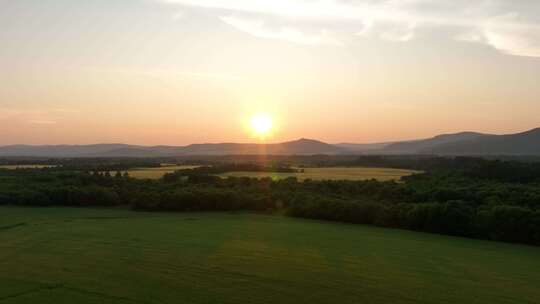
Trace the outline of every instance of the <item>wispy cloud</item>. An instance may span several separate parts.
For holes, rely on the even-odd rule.
[[[387,22],[389,21],[375,23],[371,20],[370,20],[363,24],[362,30],[356,33],[357,36],[370,37],[376,37],[387,41],[396,42],[404,42],[409,41],[413,39],[415,35],[415,31],[417,26],[416,22],[408,22],[404,21],[396,22]]]
[[[219,18],[225,23],[230,25],[239,30],[257,37],[280,40],[301,44],[312,45],[343,45],[337,38],[332,37],[328,30],[322,29],[314,33],[307,33],[296,28],[287,26],[285,27],[270,27],[264,20],[258,19],[230,16],[229,16]]]
[[[176,21],[181,20],[185,18],[186,14],[184,11],[178,11],[171,17]]]
[[[533,0],[528,1],[484,0],[475,1],[463,0],[293,0],[159,0],[164,2],[213,10],[218,18],[237,29],[257,37],[283,40],[291,42],[315,45],[326,44],[339,44],[337,39],[329,34],[328,28],[335,24],[348,23],[347,28],[339,28],[342,32],[357,36],[374,37],[389,41],[408,41],[414,38],[418,29],[425,27],[450,27],[459,32],[454,37],[457,41],[484,43],[504,53],[521,56],[540,57],[540,20],[534,16],[540,12],[540,2]],[[321,26],[318,31],[304,30],[303,23],[316,23]],[[281,26],[268,27],[267,18],[280,20]]]
[[[519,24],[517,21],[519,17],[516,13],[512,13],[494,18],[483,27],[481,29],[483,32],[484,42],[503,52],[513,55],[535,57],[540,57],[540,28],[538,25],[524,24]]]

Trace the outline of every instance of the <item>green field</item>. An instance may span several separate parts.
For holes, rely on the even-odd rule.
[[[303,173],[285,173],[263,172],[230,172],[222,174],[219,176],[254,177],[259,178],[266,177],[270,177],[273,179],[283,179],[289,177],[296,177],[300,180],[310,179],[315,180],[361,180],[376,179],[381,181],[392,180],[398,180],[402,177],[416,173],[416,171],[398,169],[382,168],[352,167],[326,167],[322,168],[305,168]]]
[[[230,176],[241,177],[252,177],[257,178],[270,177],[273,179],[284,179],[288,177],[296,177],[300,180],[310,179],[315,180],[360,180],[375,179],[383,181],[390,180],[399,180],[401,177],[417,173],[417,171],[399,169],[381,168],[351,167],[326,167],[322,168],[305,168],[303,173],[286,173],[264,172],[230,172],[221,174],[218,176],[226,177]],[[167,173],[171,173],[177,170],[198,168],[200,166],[163,166],[155,168],[138,168],[127,171],[131,177],[142,179],[158,179]]]
[[[53,208],[13,208],[1,207],[0,215],[0,303],[296,303],[540,303],[540,248],[450,237],[405,231],[289,218],[280,216],[241,214],[182,214],[138,213],[125,210]]]
[[[144,179],[158,179],[162,177],[168,173],[172,173],[177,170],[192,169],[196,168],[201,166],[178,165],[164,165],[166,166],[151,168],[138,168],[127,171],[131,177],[135,178]]]

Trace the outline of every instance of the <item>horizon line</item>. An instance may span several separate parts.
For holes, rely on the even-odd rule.
[[[68,144],[64,143],[60,144],[26,144],[22,143],[12,144],[0,144],[0,147],[27,146],[34,147],[42,147],[47,146],[51,147],[58,146],[82,146],[105,145],[122,145],[127,146],[150,147],[187,147],[192,145],[225,144],[244,144],[263,145],[280,144],[300,141],[303,140],[309,140],[331,145],[365,145],[388,144],[399,142],[406,142],[423,140],[445,135],[452,135],[464,133],[477,133],[485,135],[492,135],[496,136],[520,134],[540,129],[540,127],[535,127],[537,128],[528,129],[524,131],[520,131],[513,133],[502,133],[504,134],[487,133],[472,131],[462,131],[450,133],[440,133],[432,136],[412,139],[401,139],[376,142],[344,142],[346,141],[332,143],[317,139],[304,137],[301,137],[297,139],[278,141],[260,142],[235,142],[231,141],[215,142],[204,142],[196,143],[198,142],[180,145],[157,144],[157,145],[136,144],[117,142],[109,142],[78,144]]]

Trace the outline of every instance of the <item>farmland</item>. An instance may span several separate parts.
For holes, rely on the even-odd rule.
[[[307,220],[276,216],[236,213],[206,213],[175,214],[134,212],[125,210],[75,208],[25,208],[1,207],[0,215],[0,303],[327,303],[471,303],[535,303],[540,297],[539,248],[381,228]]]
[[[402,177],[417,173],[417,171],[401,169],[381,168],[357,167],[323,167],[319,168],[301,168],[302,172],[263,172],[235,171],[217,174],[222,177],[243,177],[260,178],[269,177],[275,180],[284,179],[290,177],[295,177],[299,180],[304,180],[308,179],[315,180],[362,180],[375,179],[381,181],[398,180]],[[131,177],[142,179],[158,179],[169,173],[179,170],[196,168],[200,166],[185,166],[165,166],[153,168],[136,168],[127,171]]]
[[[34,169],[51,168],[55,166],[51,165],[33,164],[29,164],[31,165],[0,165],[0,169],[14,170],[17,169]]]
[[[134,178],[143,179],[158,179],[162,177],[167,173],[171,173],[177,170],[192,169],[199,167],[200,166],[178,165],[164,165],[160,167],[150,168],[135,168],[127,171],[130,176]]]
[[[394,180],[398,180],[402,177],[416,173],[417,171],[399,169],[383,168],[353,167],[324,167],[322,168],[305,168],[303,172],[297,173],[265,172],[230,172],[221,174],[220,176],[251,177],[256,178],[269,177],[273,179],[282,179],[290,177],[295,177],[301,180],[311,179],[312,180],[362,180],[375,179],[381,181]]]

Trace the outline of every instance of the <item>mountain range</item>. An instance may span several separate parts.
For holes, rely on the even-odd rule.
[[[464,132],[452,134],[444,134],[425,139],[396,142],[365,144],[346,143],[338,144],[330,144],[310,139],[304,139],[274,144],[244,144],[240,143],[194,144],[186,146],[145,146],[122,144],[66,145],[44,145],[40,146],[24,145],[13,145],[0,147],[0,157],[67,157],[71,158],[84,157],[166,157],[202,155],[257,155],[261,154],[276,155],[318,155],[322,154],[331,155],[362,154],[420,154],[455,155],[540,155],[540,128],[516,134],[499,135],[487,134],[473,132]]]

